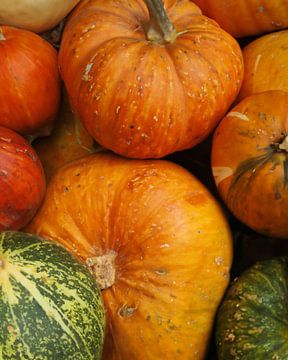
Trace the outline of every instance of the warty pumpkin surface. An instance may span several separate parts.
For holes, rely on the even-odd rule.
[[[73,108],[87,129],[99,144],[123,156],[134,158],[159,158],[171,153],[192,147],[208,136],[234,100],[239,91],[243,76],[243,62],[241,50],[236,40],[223,30],[212,20],[202,15],[200,9],[190,1],[164,1],[166,12],[160,0],[128,0],[84,0],[73,11],[65,26],[60,49],[59,62],[61,71]]]
[[[165,356],[166,360],[185,359],[204,359],[209,342],[215,314],[229,281],[229,274],[232,258],[232,241],[229,227],[221,208],[205,187],[192,175],[180,166],[164,160],[132,160],[105,153],[97,153],[73,162],[59,169],[48,185],[47,195],[43,206],[26,230],[62,244],[86,263],[100,284],[106,309],[107,327],[103,359],[110,360],[158,360]]]
[[[204,14],[212,18],[218,22],[220,26],[235,37],[240,37],[253,36],[280,30],[288,27],[288,5],[287,0],[228,0],[194,0],[193,2],[201,8]]]
[[[273,90],[252,95],[244,99],[232,109],[220,123],[214,134],[212,145],[212,153],[211,160],[213,173],[219,193],[228,207],[237,218],[255,231],[271,237],[288,238],[288,229],[287,225],[288,213],[288,93],[280,90]]]

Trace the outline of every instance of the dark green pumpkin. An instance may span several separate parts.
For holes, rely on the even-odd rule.
[[[7,360],[29,359],[38,360],[99,360],[101,356],[104,333],[104,309],[99,289],[89,271],[81,264],[66,250],[58,245],[31,235],[19,232],[1,232],[0,237],[0,360]]]
[[[219,360],[261,360],[265,359],[274,360],[288,360],[288,257],[279,257],[262,261],[257,263],[243,273],[232,283],[218,312],[216,328],[216,341]]]

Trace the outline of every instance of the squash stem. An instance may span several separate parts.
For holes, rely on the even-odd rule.
[[[288,152],[288,135],[287,135],[282,142],[283,143],[278,144],[280,145],[278,146],[280,150],[284,150],[284,151]]]
[[[170,21],[167,14],[163,4],[162,0],[145,0],[146,5],[148,9],[150,18],[148,24],[146,24],[147,29],[146,32],[147,39],[150,41],[157,42],[161,44],[169,43],[173,43],[177,37],[177,33],[175,27]]]

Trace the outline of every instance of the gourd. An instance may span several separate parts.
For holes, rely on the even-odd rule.
[[[38,237],[21,232],[10,232],[0,232],[0,352],[2,360],[15,359],[41,359],[45,360],[58,359],[100,360],[101,356],[104,333],[105,314],[100,292],[98,287],[87,268],[82,264],[63,247]]]
[[[60,102],[60,78],[58,68],[58,55],[56,50],[46,41],[38,35],[28,31],[8,26],[0,26],[0,65],[1,69],[0,78],[0,125],[8,127],[32,139],[41,135],[48,135],[52,129],[54,120],[55,120]]]
[[[17,230],[27,225],[35,214],[42,202],[45,194],[46,188],[45,176],[43,170],[42,165],[34,149],[22,136],[7,128],[0,126],[0,231],[7,230]]]
[[[288,214],[288,93],[280,90],[272,90],[246,97],[235,106],[231,110],[220,123],[213,136],[211,160],[213,174],[220,195],[232,213],[242,222],[257,232],[271,237],[288,238],[287,218]]]
[[[253,360],[272,359],[285,360],[288,356],[288,351],[286,338],[287,318],[287,295],[288,257],[278,257],[262,261],[257,263],[247,270],[234,280],[227,293],[218,311],[216,329],[216,340],[218,356],[219,360]]]
[[[288,27],[288,5],[286,0],[231,0],[227,1],[219,0],[193,0],[200,7],[204,14],[212,18],[218,22],[220,26],[235,37],[243,37],[260,35],[262,34],[280,30]]]
[[[229,274],[232,258],[232,241],[229,226],[220,206],[207,189],[188,171],[174,163],[162,160],[135,160],[122,158],[112,154],[99,152],[71,162],[60,168],[48,184],[47,194],[43,205],[26,230],[61,244],[87,264],[102,289],[102,294],[106,308],[107,322],[103,359],[157,360],[164,356],[167,360],[184,359],[204,359],[211,335],[215,313],[229,282]]]
[[[97,0],[87,1],[83,0],[69,17],[64,29],[59,56],[60,71],[70,98],[72,107],[90,134],[100,145],[123,156],[134,158],[159,158],[177,151],[191,148],[205,139],[212,131],[238,94],[243,76],[243,62],[241,50],[236,40],[223,30],[213,21],[202,15],[200,9],[189,0],[180,1],[142,0]]]
[[[26,29],[38,33],[40,33],[51,29],[62,21],[65,17],[80,0],[36,0],[13,0],[13,3],[9,0],[1,0],[0,7],[0,23]]]
[[[244,78],[240,92],[237,101],[238,101],[252,94],[269,90],[279,90],[288,91],[288,55],[287,57],[288,30],[284,30],[260,37],[246,45],[243,50],[244,66],[245,67]]]

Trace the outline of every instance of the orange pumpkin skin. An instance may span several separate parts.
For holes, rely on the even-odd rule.
[[[253,41],[243,49],[244,66],[245,70],[243,83],[238,98],[238,100],[242,99],[252,94],[269,90],[281,90],[288,91],[288,54],[287,50],[288,38],[288,30],[284,30],[263,36]]]
[[[218,22],[220,26],[235,37],[253,36],[271,32],[286,28],[288,27],[288,4],[286,0],[231,0],[227,1],[219,0],[194,0],[193,2],[200,7],[204,14],[212,18]]]
[[[30,221],[41,204],[44,197],[46,188],[45,177],[40,161],[31,145],[21,136],[15,132],[7,128],[0,126],[0,231],[9,230],[18,230],[25,226]]]
[[[230,231],[220,207],[205,187],[190,173],[174,163],[162,160],[133,160],[118,157],[109,153],[97,153],[67,164],[58,171],[49,184],[44,204],[26,230],[61,243],[91,267],[91,271],[97,272],[93,266],[93,260],[104,255],[115,257],[115,281],[102,292],[107,314],[107,326],[106,343],[103,359],[157,360],[164,356],[167,360],[184,359],[204,359],[216,310],[228,283],[232,256],[232,244]],[[105,274],[113,272],[106,269]]]
[[[29,31],[7,26],[0,26],[0,65],[1,69],[0,76],[0,125],[10,128],[24,135],[33,135],[33,137],[40,135],[47,135],[51,130],[56,117],[60,100],[60,78],[58,68],[58,55],[56,50],[46,41],[36,34]]]
[[[94,140],[85,129],[77,117],[71,109],[68,97],[66,91],[63,89],[61,105],[60,110],[54,125],[53,130],[50,136],[37,139],[33,142],[33,146],[42,163],[46,176],[47,181],[49,181],[56,171],[59,168],[69,162],[90,154],[101,150],[101,147],[95,144]]]
[[[134,158],[159,158],[171,153],[192,147],[206,138],[229,107],[239,92],[243,76],[243,63],[242,54],[237,42],[213,21],[203,16],[198,7],[188,0],[180,1],[165,1],[168,16],[176,28],[178,36],[174,42],[165,44],[147,40],[145,30],[149,21],[148,11],[143,0],[118,1],[112,0],[84,0],[73,12],[64,29],[59,56],[60,69],[74,109],[89,132],[99,144],[123,156]]]
[[[236,217],[255,231],[271,237],[288,238],[287,220],[288,216],[288,105],[288,93],[278,90],[251,95],[243,100],[231,110],[221,122],[214,134],[212,146],[212,168],[218,190],[224,201]]]

